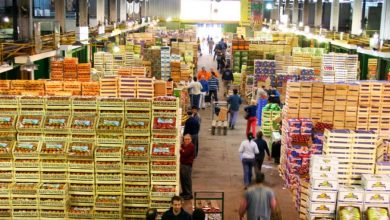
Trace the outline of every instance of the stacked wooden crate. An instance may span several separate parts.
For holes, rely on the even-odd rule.
[[[301,88],[300,92],[299,113],[299,118],[306,118],[310,117],[311,113],[311,106],[312,88],[312,83],[310,82],[300,82],[300,86]]]
[[[141,77],[146,77],[146,68],[142,66],[133,66],[132,69],[132,76]]]
[[[81,82],[75,81],[68,82],[70,81],[64,81],[63,84],[64,91],[72,92],[70,93],[75,96],[81,95]]]
[[[141,77],[137,77],[137,98],[146,98],[150,99],[153,98],[154,94],[154,80],[151,78]]]
[[[347,102],[348,86],[349,85],[341,84],[337,84],[336,87],[335,99],[334,112],[333,127],[336,129],[341,129],[345,128],[345,118]]]
[[[105,52],[96,52],[94,55],[94,68],[98,71],[96,72],[100,75],[98,76],[103,76],[105,70],[104,57]]]
[[[123,68],[119,68],[117,71],[118,76],[131,76],[132,74],[132,68],[130,67],[121,67]]]
[[[321,121],[325,123],[333,123],[334,115],[335,102],[336,90],[336,85],[334,84],[325,84],[324,89],[324,99],[322,111]]]
[[[368,63],[367,76],[368,79],[376,79],[377,72],[378,66],[378,60],[375,58],[370,58],[372,59],[368,59]]]
[[[82,95],[85,96],[99,96],[100,94],[100,83],[98,82],[82,82],[81,85],[82,91]]]
[[[191,70],[189,65],[184,63],[181,63],[180,66],[180,80],[178,81],[188,81],[188,78],[192,76]]]
[[[170,63],[171,67],[171,78],[174,80],[172,81],[179,82],[181,78],[180,64],[180,61],[173,61],[172,59]]]
[[[350,84],[348,88],[347,97],[347,102],[345,116],[345,128],[348,129],[352,129],[352,130],[356,129],[357,121],[358,106],[359,96],[359,85],[355,84]]]
[[[119,97],[128,98],[135,98],[137,95],[136,90],[137,92],[137,78],[133,76],[120,76],[118,79],[118,83],[119,85],[118,90]]]
[[[50,79],[56,81],[62,81],[63,79],[63,73],[64,69],[63,66],[63,62],[61,61],[51,61],[50,64]]]
[[[124,130],[125,140],[125,144],[123,156],[123,196],[124,198],[123,203],[124,217],[135,218],[145,217],[141,211],[148,208],[149,204],[149,192],[150,188],[149,167],[150,124],[151,123],[144,124],[151,116],[151,101],[143,99],[127,99],[125,102],[125,116],[127,123]]]
[[[110,53],[104,53],[103,56],[104,64],[103,62],[104,68],[104,70],[102,76],[112,76],[116,75],[116,71],[115,73],[114,68],[114,55]],[[123,61],[115,61],[120,63]]]
[[[382,87],[381,98],[381,110],[382,114],[381,115],[380,128],[381,128],[379,132],[380,137],[381,137],[385,139],[390,139],[390,83],[384,83]]]
[[[299,117],[300,91],[301,91],[300,82],[290,82],[287,84],[286,95],[286,104],[283,108],[283,116],[287,118],[297,118]]]
[[[61,81],[48,81],[46,82],[45,83],[45,89],[46,95],[56,95],[56,93],[63,91],[63,82]]]
[[[310,117],[314,123],[321,121],[322,114],[322,110],[324,99],[324,86],[322,83],[316,82],[312,84],[311,106],[310,113]]]
[[[100,79],[100,96],[107,97],[118,97],[118,89],[117,91],[118,85],[118,79],[115,77],[106,77]]]
[[[154,95],[155,97],[160,96],[166,96],[167,92],[167,85],[165,81],[161,80],[156,80],[154,83]]]
[[[91,64],[89,63],[81,63],[83,64],[78,64],[77,68],[78,70],[78,75],[77,80],[83,82],[87,82],[91,80]]]
[[[64,68],[64,73],[63,75],[64,81],[73,81],[77,79],[77,72],[78,58],[65,58],[63,62]]]

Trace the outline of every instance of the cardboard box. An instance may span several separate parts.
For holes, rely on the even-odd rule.
[[[325,214],[334,214],[335,212],[336,207],[336,203],[331,203],[315,202],[311,202],[309,203],[309,207],[308,209],[310,213]]]
[[[362,177],[362,185],[363,185],[365,190],[376,191],[386,191],[390,190],[390,180],[389,176],[385,175],[367,174],[363,174]]]
[[[364,203],[367,204],[373,203],[388,204],[390,203],[390,192],[388,191],[365,191],[364,194]]]
[[[310,197],[309,195],[310,201],[317,202],[331,203],[335,203],[337,200],[337,191],[328,191],[311,189],[310,192]]]
[[[362,187],[358,186],[344,186],[339,188],[338,197],[337,202],[354,203],[363,203],[364,199],[364,191]]]

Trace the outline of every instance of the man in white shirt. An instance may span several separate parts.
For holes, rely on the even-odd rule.
[[[189,88],[191,89],[191,93],[190,94],[192,97],[191,107],[194,106],[196,106],[199,110],[200,106],[200,101],[201,91],[203,88],[201,84],[197,81],[197,77],[193,77],[193,82],[190,83],[188,87]]]

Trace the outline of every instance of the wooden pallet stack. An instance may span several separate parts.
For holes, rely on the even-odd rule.
[[[310,117],[311,111],[311,99],[312,87],[312,83],[310,82],[300,82],[301,89],[300,92],[299,114],[299,118],[306,118]]]
[[[359,93],[359,102],[357,120],[357,127],[355,127],[359,130],[367,130],[368,128],[369,115],[370,111],[371,95],[370,96],[371,88],[371,84],[368,82],[361,82],[359,86],[360,86]]]
[[[349,82],[354,81],[358,79],[358,56],[357,54],[355,55],[349,55],[347,56],[345,65],[348,73],[347,74],[347,81]]]
[[[133,66],[132,69],[132,76],[141,77],[146,77],[146,68],[143,66]]]
[[[171,78],[174,80],[172,81],[179,82],[181,78],[180,64],[180,61],[173,61],[172,59],[170,63],[171,67]]]
[[[137,78],[133,76],[120,76],[118,79],[118,83],[119,85],[118,90],[119,97],[128,98],[136,98],[137,96]]]
[[[151,78],[141,77],[137,77],[137,98],[143,98],[152,99],[154,95],[154,80]]]
[[[130,67],[123,67],[121,68],[120,68],[117,70],[118,76],[132,76],[132,68]]]
[[[325,130],[324,137],[323,154],[328,156],[337,157],[339,162],[338,176],[339,184],[343,185],[347,185],[351,184],[351,153],[353,142],[354,132],[350,130]]]
[[[351,150],[351,184],[357,185],[361,185],[361,174],[372,174],[375,172],[376,156],[376,150],[378,138],[378,134],[373,131],[360,131],[356,130],[353,135],[353,142]]]
[[[48,81],[46,82],[45,83],[45,91],[46,95],[56,95],[56,94],[61,92],[62,90],[63,92],[63,82],[61,81]]]
[[[341,84],[337,84],[336,87],[335,99],[334,112],[333,127],[336,129],[341,129],[345,128],[345,118],[347,102],[348,86],[349,85]]]
[[[39,187],[38,191],[39,203],[39,214],[41,218],[45,218],[50,219],[54,218],[61,219],[66,219],[68,215],[67,213],[68,209],[68,183],[60,183],[52,182],[50,183],[42,183]]]
[[[384,138],[385,139],[390,139],[390,83],[385,83],[382,85],[381,100],[381,110],[382,114],[381,115],[380,128],[381,128],[379,132],[380,137]]]
[[[118,78],[114,77],[106,77],[100,79],[100,96],[107,97],[118,97]]]
[[[98,76],[103,76],[104,70],[105,72],[104,56],[105,52],[96,52],[94,55],[94,68],[98,71],[96,72],[100,75]]]
[[[180,141],[179,139],[180,135],[178,127],[181,123],[178,100],[162,97],[158,97],[154,99],[152,106],[152,123],[153,123],[151,132],[152,138],[152,142],[150,146],[151,178],[150,203],[150,207],[157,208],[159,212],[163,212],[170,206],[169,203],[171,197],[179,192],[178,177],[179,179],[179,157]]]
[[[63,79],[64,66],[63,61],[51,61],[50,64],[50,79],[54,81],[62,81]]]
[[[78,58],[65,58],[63,62],[64,68],[64,73],[63,75],[64,81],[75,81],[77,78],[77,72]]]
[[[120,53],[114,53],[112,54],[113,62],[113,66],[112,71],[113,69],[113,75],[118,75],[118,69],[119,69],[124,66],[125,66],[125,59],[124,54]]]
[[[181,63],[180,66],[180,80],[178,81],[188,81],[188,78],[193,76],[192,75],[191,70],[189,65],[184,63]]]
[[[151,116],[151,101],[146,99],[126,99],[125,104],[125,117],[127,121],[124,132],[125,138],[125,145],[123,157],[123,196],[124,198],[123,203],[124,217],[131,218],[140,218],[144,217],[143,210],[149,208],[149,192],[150,188],[149,169],[149,156],[150,134],[150,121],[148,120]]]
[[[83,64],[78,64],[77,67],[78,71],[78,75],[77,80],[83,82],[89,82],[91,79],[91,64],[89,63],[81,63]]]
[[[103,76],[107,77],[108,76],[115,76],[116,74],[114,67],[114,61],[116,62],[114,58],[114,55],[110,53],[105,53],[103,54],[104,66],[104,71],[102,75]],[[116,65],[115,67],[117,67]]]
[[[378,60],[375,58],[372,58],[368,59],[368,67],[367,71],[368,71],[367,73],[368,79],[376,79],[377,72],[378,66]]]
[[[333,55],[331,54],[324,54],[322,60],[322,64],[321,73],[322,81],[325,82],[333,83],[335,80],[335,71],[333,65]]]
[[[18,182],[14,183],[11,187],[10,194],[12,210],[12,217],[17,219],[18,218],[22,219],[25,218],[33,219],[34,218],[39,218],[39,212],[38,191],[39,183],[32,181],[26,182]]]

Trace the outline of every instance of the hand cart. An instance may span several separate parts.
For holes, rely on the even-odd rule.
[[[214,135],[217,133],[219,134],[223,133],[223,135],[227,135],[228,125],[228,120],[229,116],[228,111],[228,103],[225,101],[214,101],[211,103],[212,111],[212,121],[211,134]]]
[[[223,220],[224,218],[224,192],[212,192],[203,191],[199,192],[195,192],[194,195],[194,207],[203,209],[203,210],[206,214],[206,220]]]

